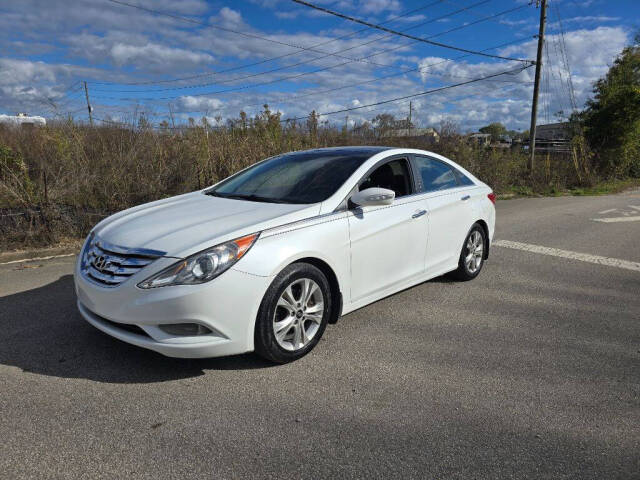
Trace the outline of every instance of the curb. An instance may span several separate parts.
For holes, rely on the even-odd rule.
[[[80,248],[75,246],[67,246],[65,247],[58,247],[32,250],[22,251],[17,251],[0,253],[0,266],[2,265],[34,261],[45,260],[56,258],[67,257],[78,255]]]

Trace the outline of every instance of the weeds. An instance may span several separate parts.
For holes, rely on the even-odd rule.
[[[281,123],[280,118],[265,106],[264,111],[252,119],[243,114],[222,128],[192,121],[190,127],[178,131],[167,128],[153,129],[141,122],[136,128],[114,126],[90,127],[67,122],[31,129],[0,128],[0,249],[51,244],[61,239],[82,237],[102,218],[112,213],[135,205],[194,190],[213,184],[229,175],[266,157],[293,150],[344,145],[384,145],[425,149],[440,153],[456,161],[493,187],[497,193],[546,194],[571,190],[583,194],[596,185],[584,159],[572,159],[571,155],[549,156],[538,160],[539,168],[531,175],[527,170],[527,154],[515,149],[476,148],[452,128],[443,128],[439,143],[431,144],[428,139],[414,137],[380,138],[374,130],[365,126],[349,132],[323,125],[313,113],[305,123]]]

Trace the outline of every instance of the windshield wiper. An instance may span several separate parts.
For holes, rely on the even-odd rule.
[[[269,203],[288,203],[284,201],[279,199],[269,197],[265,197],[252,194],[248,195],[238,194],[233,194],[221,193],[214,191],[208,191],[207,195],[217,196],[217,197],[234,199],[251,201]]]

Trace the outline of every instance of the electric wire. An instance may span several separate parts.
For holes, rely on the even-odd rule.
[[[297,63],[282,66],[268,70],[220,81],[209,82],[193,85],[187,85],[142,91],[143,93],[168,91],[197,88],[200,88],[212,85],[232,83],[236,81],[263,75],[311,63],[331,56],[335,53],[342,53],[353,50],[394,36],[387,34],[359,44],[308,60],[304,60]],[[450,16],[467,9],[462,9],[455,12],[420,23],[407,28],[406,30],[417,28]],[[140,90],[125,90],[103,89],[98,88],[91,91],[96,92],[123,93],[140,93]],[[467,23],[446,31],[435,34],[427,38],[434,38],[459,29],[471,26],[472,24]],[[360,58],[361,60],[371,58],[396,49],[397,48],[389,48]],[[483,0],[468,7],[469,8],[482,5],[492,0]],[[336,68],[354,62],[348,61],[335,65]],[[509,9],[508,11],[500,12],[495,15],[501,15],[515,9]],[[394,65],[387,65],[391,68],[397,69],[402,68]],[[101,83],[99,82],[92,82],[92,85]],[[214,75],[218,73],[206,74],[209,75]],[[404,48],[407,44],[398,48]]]
[[[569,96],[571,103],[572,111],[577,110],[577,103],[575,95],[575,90],[573,84],[571,70],[568,57],[566,50],[566,45],[563,25],[558,5],[554,1],[553,5],[558,23],[559,28],[560,32],[560,41],[563,63],[566,70],[567,76],[567,84],[569,92]]]
[[[412,94],[376,102],[370,104],[351,107],[333,111],[320,113],[316,113],[317,116],[325,116],[348,112],[374,106],[376,106],[401,100],[423,96],[458,87],[474,83],[507,74],[517,74],[532,66],[529,65],[516,68],[516,69],[504,71],[466,81],[429,90]],[[305,119],[306,117],[288,118],[280,121],[284,122]]]
[[[262,82],[247,85],[243,85],[227,89],[205,92],[194,93],[189,95],[194,97],[199,96],[219,95],[234,92],[246,90],[260,86],[264,86],[296,79],[309,75],[319,73],[350,64],[350,61],[340,63],[300,73]],[[139,100],[163,101],[182,97],[185,95],[178,95],[159,97],[117,97],[100,95],[103,92],[98,92],[98,97],[104,100],[134,101]],[[435,34],[428,38],[439,36],[457,29],[464,28],[493,17],[498,16],[514,9],[509,10],[469,23]],[[375,56],[393,50],[407,46],[402,45],[371,54],[364,58]],[[139,92],[142,93],[154,93],[160,91],[172,91],[182,89],[188,87],[173,87],[175,88],[156,90],[149,92]],[[215,82],[218,83],[228,83],[236,80],[256,76],[261,74],[254,74],[247,76],[241,77],[225,82]],[[463,57],[474,55],[476,52],[467,52]],[[488,55],[485,52],[494,48],[491,48],[480,51],[483,55]],[[402,73],[413,71],[417,69],[405,69]],[[449,61],[453,59],[446,59],[443,61]],[[201,86],[206,86],[211,84],[204,84]],[[138,91],[133,92],[138,94]]]
[[[389,33],[421,42],[427,43],[436,46],[482,56],[499,59],[522,62],[524,63],[535,64],[534,60],[516,58],[489,54],[481,52],[432,41],[424,38],[418,37],[384,27],[379,24],[375,24],[322,7],[303,0],[290,0],[296,3],[306,6],[310,8],[330,14],[338,17],[347,20]],[[117,0],[108,0],[112,2]]]
[[[296,55],[301,51],[292,52],[251,63],[237,66],[214,72],[210,72],[188,76],[175,78],[152,81],[132,82],[92,82],[92,84],[99,85],[126,85],[130,86],[137,85],[145,85],[171,83],[176,82],[206,77],[243,69],[282,59],[288,57]],[[446,0],[437,0],[424,6],[404,12],[381,23],[386,24],[407,16],[435,5],[441,3]],[[339,40],[352,37],[358,34],[369,30],[369,28],[363,28],[356,31],[345,34],[311,46],[315,48],[335,42]]]
[[[315,49],[315,47],[307,47],[293,44],[251,33],[243,32],[238,30],[232,29],[218,25],[207,23],[194,19],[160,11],[139,5],[129,3],[119,0],[105,0],[107,1],[116,4],[133,8],[155,14],[194,24],[243,36],[297,49],[299,52],[306,51],[323,54],[329,54],[336,57],[346,59],[353,61],[363,61],[337,54]],[[365,60],[364,63],[372,63]],[[389,66],[387,65],[377,65],[380,66]]]

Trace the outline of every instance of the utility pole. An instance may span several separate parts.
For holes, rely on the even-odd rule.
[[[89,117],[90,125],[93,126],[92,112],[92,108],[90,104],[88,90],[87,83],[88,82],[84,81],[84,87]]]
[[[410,132],[412,128],[412,101],[410,101],[409,110],[409,124],[408,126]]]
[[[538,97],[542,64],[542,60],[545,28],[547,0],[537,0],[535,4],[540,5],[540,18],[538,39],[536,65],[535,73],[534,88],[532,103],[530,134],[530,139],[529,144],[530,152],[529,171],[533,172],[535,156],[536,123],[537,117]]]

